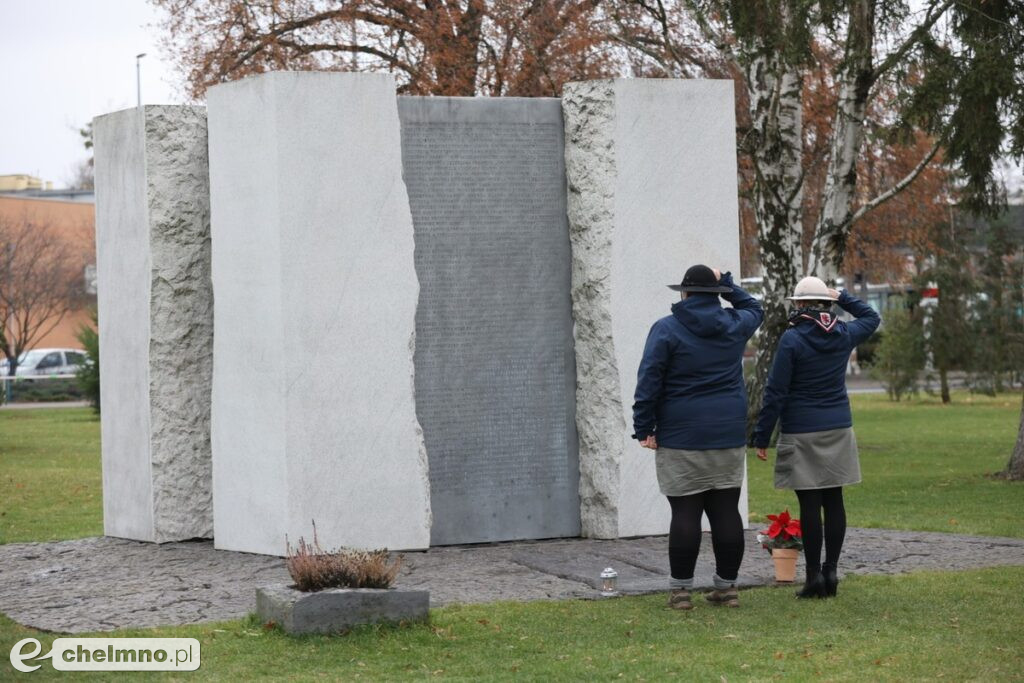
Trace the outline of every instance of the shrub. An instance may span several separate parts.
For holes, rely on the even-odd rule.
[[[75,379],[22,377],[14,380],[11,389],[12,402],[28,403],[33,402],[55,402],[79,400],[83,399],[83,394]]]
[[[924,338],[919,318],[902,307],[887,310],[884,316],[885,333],[877,347],[870,373],[884,385],[891,400],[900,401],[903,395],[917,392],[919,374],[925,363]]]
[[[309,592],[330,588],[388,588],[396,577],[402,562],[402,556],[391,559],[387,549],[372,550],[368,551],[342,548],[332,551],[324,551],[319,544],[314,523],[313,543],[308,543],[300,537],[297,548],[293,550],[289,542],[287,549],[287,568],[298,590]]]
[[[95,412],[100,414],[100,377],[99,354],[98,319],[97,310],[93,309],[90,315],[94,326],[81,325],[76,336],[85,352],[86,356],[86,363],[82,365],[76,373],[78,385]]]
[[[857,359],[862,368],[869,368],[875,361],[878,346],[880,343],[885,333],[877,331],[857,347]]]

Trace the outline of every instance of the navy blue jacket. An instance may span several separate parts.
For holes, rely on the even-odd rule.
[[[752,440],[752,446],[764,448],[769,445],[772,433],[781,415],[781,433],[805,433],[852,427],[852,419],[845,383],[848,360],[853,349],[868,338],[879,327],[880,317],[871,307],[843,290],[837,304],[857,319],[849,322],[837,321],[829,332],[813,320],[799,320],[783,334],[780,340]]]
[[[635,437],[641,441],[654,434],[659,446],[678,449],[703,450],[745,446],[746,396],[742,370],[742,358],[746,343],[762,322],[764,312],[759,302],[733,283],[730,272],[721,276],[721,284],[732,287],[732,292],[720,295],[732,304],[732,309],[722,308],[717,295],[695,294],[672,305],[672,315],[659,320],[651,327],[640,366],[633,408]]]

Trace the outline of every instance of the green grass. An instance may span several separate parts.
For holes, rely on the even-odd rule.
[[[58,409],[14,409],[0,411],[0,543],[68,539],[102,534],[102,512],[99,421],[89,408],[62,408]]]
[[[1024,567],[961,572],[847,578],[835,600],[796,602],[790,589],[764,588],[741,592],[741,609],[712,608],[699,597],[693,613],[678,613],[664,607],[665,594],[609,600],[495,604],[453,607],[432,611],[430,625],[361,628],[341,637],[290,637],[249,620],[210,625],[117,632],[124,636],[195,637],[201,642],[203,678],[230,680],[271,677],[293,680],[391,680],[411,678],[569,680],[608,679],[649,680],[913,680],[943,678],[958,680],[1021,680],[1024,676],[1024,649],[1018,631],[1024,620]],[[0,642],[5,654],[19,638],[37,637],[46,645],[54,636],[30,631],[0,617]],[[32,677],[42,679],[59,676],[46,663]],[[13,673],[5,655],[0,661],[0,679]]]
[[[923,398],[893,404],[881,395],[853,396],[855,428],[859,442],[864,483],[846,490],[849,525],[861,527],[907,529],[1024,537],[1024,485],[986,477],[1004,467],[1017,434],[1020,405],[1019,395],[1010,394],[993,398],[957,393],[953,405],[943,406],[937,399]],[[102,534],[102,512],[98,421],[89,409],[0,410],[0,543],[75,538]],[[771,462],[764,464],[751,455],[747,461],[750,475],[750,518],[755,525],[763,523],[765,515],[789,507],[798,510],[794,493],[773,489]]]
[[[361,628],[341,637],[289,637],[249,619],[213,625],[118,631],[117,636],[194,637],[202,642],[202,677],[224,680],[257,678],[394,680],[412,678],[575,680],[620,678],[632,680],[892,680],[925,679],[1024,680],[1024,648],[1017,633],[1024,620],[1024,567],[972,571],[846,578],[836,600],[805,602],[794,601],[791,589],[757,589],[741,593],[741,610],[713,609],[700,600],[694,613],[682,614],[664,608],[665,595],[588,602],[508,603],[453,607],[432,611],[430,625]],[[1022,536],[1021,485],[985,478],[1003,467],[1016,433],[1020,397],[982,398],[959,394],[951,407],[926,398],[894,405],[880,396],[857,396],[853,401],[865,483],[848,491],[850,525]],[[48,540],[101,534],[99,424],[88,409],[0,411],[0,542]],[[750,459],[752,520],[796,502],[793,493],[771,489],[771,465]],[[14,675],[6,655],[17,640],[34,636],[48,645],[55,636],[27,629],[0,615],[0,680]],[[60,675],[47,664],[32,676],[43,680]],[[111,681],[124,675],[96,674],[98,679]]]
[[[1004,469],[1015,441],[1020,417],[1020,394],[1010,394],[992,397],[956,393],[952,404],[943,406],[938,398],[922,398],[893,404],[884,395],[859,395],[852,397],[854,424],[860,451],[863,483],[844,490],[849,526],[858,527],[920,530],[970,534],[1024,537],[1024,484],[993,479],[985,475]],[[795,513],[798,507],[794,493],[773,489],[773,449],[768,464],[748,456],[751,521],[760,524],[766,515],[788,507]]]

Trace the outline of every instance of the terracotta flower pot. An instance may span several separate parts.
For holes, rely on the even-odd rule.
[[[772,550],[772,556],[775,567],[775,577],[777,582],[782,583],[791,583],[795,580],[797,559],[799,555],[799,550],[795,549],[780,549],[776,548]]]

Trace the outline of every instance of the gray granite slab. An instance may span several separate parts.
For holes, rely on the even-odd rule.
[[[399,97],[398,109],[402,133],[402,162],[415,236],[415,267],[420,286],[416,322],[415,375],[416,408],[428,453],[432,520],[431,545],[576,536],[580,533],[578,454],[575,419],[575,367],[561,103],[552,98]]]

